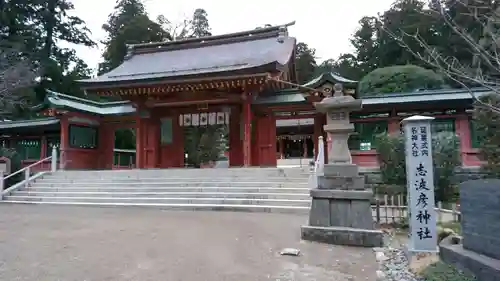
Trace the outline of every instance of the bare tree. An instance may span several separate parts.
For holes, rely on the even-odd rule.
[[[37,82],[38,77],[38,73],[32,61],[16,48],[0,45],[0,119],[4,119],[13,113],[18,108],[26,108],[30,96],[27,90],[34,86]]]
[[[381,24],[381,28],[400,44],[404,48],[414,55],[466,89],[478,106],[500,114],[500,108],[482,100],[467,86],[471,84],[489,89],[492,93],[500,98],[500,30],[499,26],[500,20],[500,9],[495,1],[487,0],[428,0],[430,9],[424,11],[450,28],[452,32],[462,40],[469,49],[473,58],[472,62],[466,62],[455,57],[445,55],[434,46],[425,41],[418,33],[410,34],[400,29],[398,34],[386,28]],[[460,5],[461,9],[467,11],[463,16],[468,16],[476,24],[482,28],[481,40],[474,39],[467,26],[462,26],[455,21],[446,5]],[[416,50],[411,48],[407,40],[415,40],[423,51]]]
[[[157,17],[157,22],[169,33],[172,38],[172,40],[179,40],[187,38],[192,27],[192,21],[185,18],[182,22],[174,23],[168,20],[165,16],[161,15]]]

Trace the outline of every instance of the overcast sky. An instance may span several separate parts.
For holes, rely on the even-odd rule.
[[[213,35],[247,30],[268,24],[276,25],[296,21],[295,25],[289,28],[290,35],[316,49],[316,53],[320,61],[331,58],[337,58],[340,54],[351,51],[349,39],[358,26],[358,21],[364,16],[373,16],[389,8],[393,0],[308,0],[303,2],[287,0],[255,0],[241,1],[219,0],[179,0],[175,1],[157,0],[144,0],[151,18],[155,19],[157,15],[162,14],[171,21],[180,23],[185,18],[190,17],[196,8],[204,8],[207,12]],[[101,27],[115,6],[115,0],[73,0],[76,9],[75,13],[86,21],[88,27],[92,32],[92,37],[96,42],[101,40],[106,36]],[[90,67],[95,68],[101,60],[102,46],[97,48],[76,47],[78,53],[87,63]]]

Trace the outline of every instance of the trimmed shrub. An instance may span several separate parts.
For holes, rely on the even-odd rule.
[[[402,65],[398,66],[393,66],[375,69],[362,78],[358,86],[358,96],[375,95],[380,95],[386,93],[392,93],[411,92],[421,90],[430,90],[447,88],[445,81],[442,76],[431,70],[413,65]]]

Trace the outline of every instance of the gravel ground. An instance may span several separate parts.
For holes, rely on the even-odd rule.
[[[245,281],[274,280],[314,281],[375,280],[378,266],[372,248],[352,248],[304,242],[300,240],[300,226],[307,221],[306,216],[264,213],[163,211],[155,209],[127,208],[92,208],[60,206],[44,206],[0,204],[0,280],[18,281],[112,281],[116,280],[153,281],[167,280],[198,281]],[[279,251],[288,247],[301,249],[301,256],[280,256]]]
[[[393,234],[386,234],[385,239],[385,247],[379,248],[373,248],[376,255],[376,259],[379,264],[379,269],[377,272],[377,281],[425,281],[410,271],[410,265],[404,250],[406,246],[402,240],[397,237]]]

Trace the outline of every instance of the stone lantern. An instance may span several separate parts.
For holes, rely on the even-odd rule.
[[[318,176],[318,186],[310,191],[312,202],[309,218],[309,225],[302,227],[302,239],[333,244],[372,247],[382,246],[383,232],[374,229],[374,222],[372,217],[371,202],[373,195],[372,189],[365,189],[364,177],[359,175],[358,166],[352,163],[352,158],[348,146],[349,135],[354,132],[354,126],[350,123],[349,116],[350,112],[362,110],[362,102],[349,95],[344,95],[342,85],[337,83],[334,87],[334,93],[314,105],[318,111],[327,114],[327,124],[323,127],[331,140],[328,150],[328,163],[323,167],[324,175]]]

